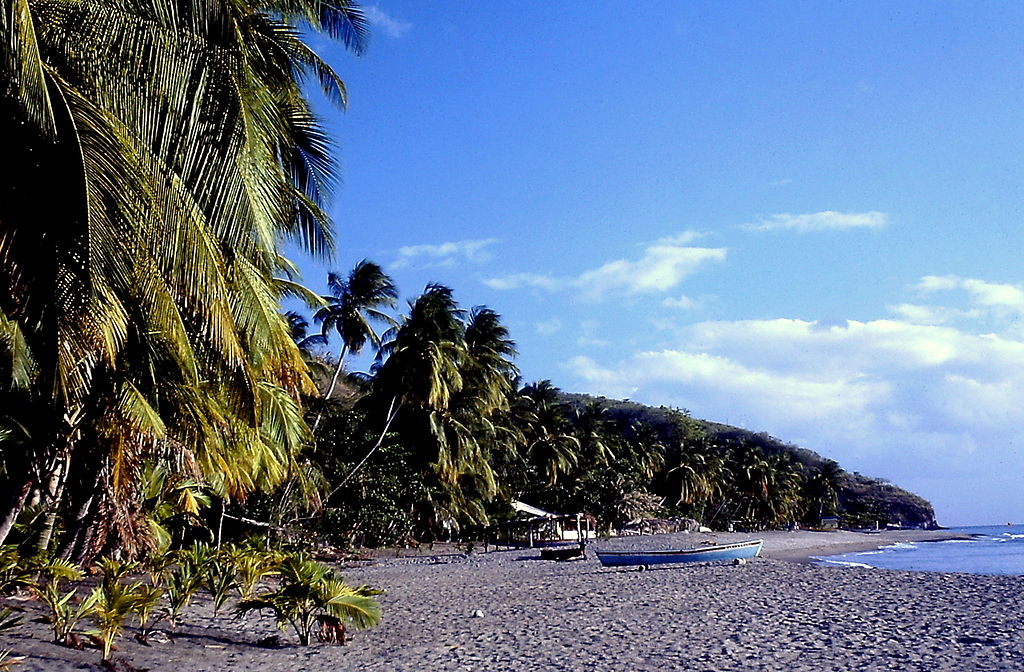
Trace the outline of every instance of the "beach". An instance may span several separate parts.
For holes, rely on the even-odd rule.
[[[465,554],[445,549],[379,553],[373,561],[343,568],[349,583],[366,583],[387,591],[380,597],[384,615],[378,628],[355,633],[346,647],[317,644],[298,648],[291,633],[282,633],[275,649],[256,646],[258,641],[277,632],[270,618],[249,616],[244,622],[224,615],[214,619],[204,598],[187,611],[174,641],[146,647],[124,637],[115,658],[155,672],[242,670],[379,670],[383,671],[464,670],[797,670],[1019,670],[1024,668],[1024,642],[1020,635],[1024,582],[1021,577],[926,573],[816,566],[805,561],[809,556],[869,549],[892,543],[943,538],[942,532],[907,531],[875,533],[805,532],[765,532],[764,556],[742,565],[714,564],[656,567],[648,571],[602,568],[591,552],[583,561],[557,562],[540,560],[536,548]],[[76,651],[45,642],[45,625],[30,623],[0,637],[0,647],[28,657],[18,670],[95,670],[100,655],[94,650]],[[610,548],[658,548],[691,546],[709,536],[676,534],[612,539],[593,544]],[[723,544],[753,536],[716,533],[714,540]]]

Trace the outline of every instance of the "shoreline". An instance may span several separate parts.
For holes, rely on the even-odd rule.
[[[877,532],[856,532],[847,530],[825,531],[820,532],[804,530],[791,533],[770,532],[770,535],[798,534],[804,535],[796,544],[787,544],[782,540],[775,540],[773,536],[766,539],[762,557],[804,564],[814,564],[816,558],[875,550],[901,543],[927,543],[945,541],[970,539],[972,535],[938,530],[889,530]],[[811,535],[837,535],[833,537],[815,536]]]

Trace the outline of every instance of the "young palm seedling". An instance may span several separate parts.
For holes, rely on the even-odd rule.
[[[217,616],[237,585],[235,568],[231,565],[228,553],[221,553],[210,561],[206,566],[204,574],[206,588],[212,596],[214,609],[214,616]]]
[[[148,640],[153,631],[153,627],[157,619],[153,620],[154,612],[165,590],[160,586],[141,584],[138,589],[138,600],[135,611],[139,624],[139,631],[136,636],[137,641],[148,645]]]
[[[104,662],[109,659],[114,640],[122,633],[126,618],[132,614],[137,614],[144,598],[149,598],[148,591],[144,590],[142,581],[124,581],[130,565],[113,560],[105,559],[100,564],[104,577],[100,584],[93,591],[93,602],[92,615],[97,627],[95,633],[102,645]]]
[[[335,576],[328,567],[301,554],[287,557],[280,567],[281,585],[277,590],[265,592],[238,603],[237,614],[243,614],[249,611],[269,609],[274,612],[279,627],[283,630],[290,625],[295,631],[301,644],[308,645],[315,634],[321,630],[327,633],[325,639],[344,642],[344,627],[346,623],[360,630],[375,625],[380,619],[379,603],[372,597],[380,593],[365,586],[351,587]]]
[[[21,558],[15,545],[0,546],[0,595],[7,595],[32,584],[32,572]]]
[[[188,560],[183,560],[167,574],[165,590],[168,606],[166,615],[168,620],[173,626],[178,624],[181,610],[189,604],[192,598],[200,587],[202,582],[202,576]]]
[[[245,600],[253,597],[257,585],[262,579],[278,573],[278,567],[284,558],[277,552],[269,551],[250,545],[243,545],[231,548],[230,553],[230,560],[235,570],[236,576],[236,586],[240,599]]]
[[[80,621],[88,615],[96,599],[92,593],[79,602],[77,598],[77,589],[73,588],[66,593],[60,588],[63,581],[77,582],[83,578],[83,572],[79,567],[68,561],[57,558],[48,561],[40,569],[40,575],[46,579],[44,583],[33,588],[39,600],[48,608],[49,614],[45,617],[52,629],[54,642],[67,645],[71,643],[72,634]]]

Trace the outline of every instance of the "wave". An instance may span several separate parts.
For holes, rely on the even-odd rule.
[[[914,550],[918,548],[917,544],[909,542],[900,542],[884,548],[888,549],[909,550]]]
[[[813,559],[821,563],[828,565],[836,565],[848,567],[853,567],[869,569],[875,569],[872,566],[864,563],[849,561],[844,561],[818,557],[814,557]]]

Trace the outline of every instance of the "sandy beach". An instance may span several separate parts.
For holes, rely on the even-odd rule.
[[[154,672],[241,670],[378,670],[382,671],[465,670],[859,670],[1024,670],[1021,616],[1024,612],[1024,581],[1019,577],[919,573],[816,566],[801,561],[809,556],[875,548],[892,543],[942,538],[943,532],[892,532],[870,535],[848,532],[775,532],[765,534],[764,557],[740,566],[721,564],[656,567],[649,571],[602,568],[592,553],[585,561],[562,562],[540,561],[538,550],[506,550],[468,555],[424,550],[397,558],[394,552],[380,554],[374,562],[343,569],[347,581],[382,588],[383,622],[372,630],[356,633],[348,646],[296,646],[292,633],[280,633],[281,643],[272,649],[255,645],[259,640],[278,633],[269,617],[212,618],[209,604],[202,599],[187,612],[174,641],[145,647],[126,637],[114,657]],[[45,625],[30,623],[0,637],[0,646],[28,658],[14,669],[56,671],[97,669],[98,651],[75,651],[46,642]],[[661,535],[613,539],[598,544],[607,547],[687,547],[707,535]],[[715,534],[717,542],[735,541],[751,535]]]

